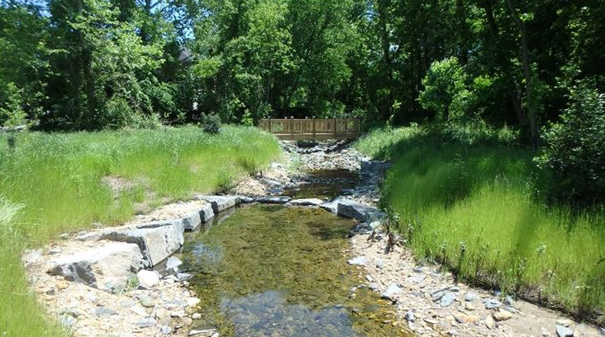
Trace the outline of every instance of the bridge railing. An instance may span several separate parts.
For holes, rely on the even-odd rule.
[[[263,119],[259,120],[259,127],[268,132],[275,134],[278,138],[288,140],[300,140],[313,139],[317,140],[324,139],[353,139],[359,136],[361,128],[361,123],[360,119],[353,118],[305,119]]]

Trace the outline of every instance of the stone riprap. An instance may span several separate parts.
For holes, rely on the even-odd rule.
[[[240,202],[240,198],[236,196],[200,196],[199,198],[206,201],[210,203],[213,210],[215,214],[222,212],[230,208],[237,206]]]
[[[52,260],[52,266],[48,271],[49,274],[64,277],[66,280],[85,284],[98,289],[111,292],[123,290],[130,276],[141,268],[142,260],[142,255],[139,248],[136,244],[111,242],[98,247],[89,249],[81,252],[76,255],[65,255]]]
[[[135,228],[131,228],[116,230],[103,234],[101,238],[107,240],[131,243],[137,244],[142,251],[144,262],[144,266],[150,268],[155,266],[160,263],[180,249],[184,242],[184,225],[182,220],[171,220],[173,221],[159,222],[136,226]]]
[[[338,215],[358,220],[362,222],[372,222],[376,220],[379,220],[385,217],[385,214],[376,208],[374,207],[364,205],[358,202],[343,198],[342,198],[336,203],[337,213]]]

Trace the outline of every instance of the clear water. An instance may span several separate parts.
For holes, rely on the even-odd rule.
[[[205,231],[192,234],[187,238],[183,254],[184,266],[196,275],[192,282],[201,301],[200,308],[201,320],[193,323],[199,329],[217,328],[222,336],[409,336],[396,323],[394,307],[367,288],[361,288],[352,293],[350,289],[364,283],[365,275],[362,270],[347,264],[349,257],[347,236],[356,223],[351,220],[339,218],[321,209],[302,208],[262,205],[254,205],[238,209],[229,218]]]
[[[309,181],[300,185],[296,188],[287,190],[284,194],[294,198],[309,198],[332,199],[341,195],[343,189],[353,189],[359,180],[358,173],[346,170],[318,170],[309,172],[306,175]]]

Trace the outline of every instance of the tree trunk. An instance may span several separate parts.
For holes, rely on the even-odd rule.
[[[529,57],[527,28],[525,24],[518,15],[513,5],[511,0],[507,0],[507,5],[514,20],[521,33],[521,48],[523,71],[526,83],[526,98],[525,107],[526,113],[529,117],[530,125],[530,140],[535,151],[538,145],[538,137],[536,117],[535,111],[531,105],[532,99],[532,80]]]

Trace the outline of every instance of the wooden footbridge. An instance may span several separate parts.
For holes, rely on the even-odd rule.
[[[260,128],[275,135],[280,139],[285,140],[313,140],[336,139],[353,139],[359,137],[361,126],[361,120],[353,118],[345,118],[339,119],[335,118],[325,119],[301,119],[262,119],[258,122]]]

